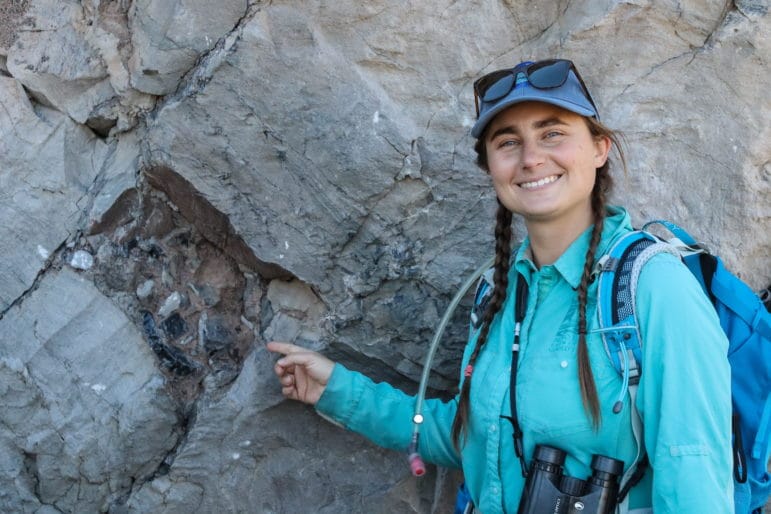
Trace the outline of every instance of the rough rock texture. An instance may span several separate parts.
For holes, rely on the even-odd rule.
[[[29,295],[21,305],[11,308],[0,322],[0,403],[3,407],[1,435],[3,465],[0,474],[0,506],[4,512],[34,511],[45,506],[61,512],[102,512],[127,493],[136,481],[152,477],[181,435],[173,403],[164,389],[164,380],[155,364],[153,356],[133,323],[89,282],[66,268],[58,271],[51,270],[38,289]]]
[[[30,102],[20,82],[9,77],[0,77],[0,154],[3,160],[0,181],[3,200],[0,204],[0,244],[4,261],[0,281],[0,312],[4,311],[32,285],[39,273],[62,243],[76,231],[82,211],[88,202],[88,192],[98,175],[107,155],[107,147],[86,128],[77,124],[60,112]]]
[[[616,167],[616,200],[628,206],[637,222],[662,216],[683,222],[757,289],[771,283],[771,175],[768,1],[758,0],[480,2],[226,1],[215,5],[199,0],[7,0],[0,5],[0,246],[0,510],[11,512],[447,512],[458,475],[434,468],[423,480],[411,479],[403,455],[381,450],[317,417],[310,408],[282,401],[263,342],[277,337],[320,350],[356,369],[414,392],[427,343],[453,291],[491,252],[494,197],[488,178],[474,166],[472,81],[482,73],[526,59],[560,55],[576,61],[600,108],[604,122],[625,134],[628,174]],[[453,394],[466,316],[459,312],[436,359],[431,385],[437,395]]]

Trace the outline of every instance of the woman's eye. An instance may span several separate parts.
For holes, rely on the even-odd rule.
[[[546,133],[545,137],[548,138],[558,137],[558,136],[562,135],[562,133],[557,131],[551,131]]]
[[[500,142],[499,146],[500,148],[513,147],[518,145],[520,141],[508,139],[510,140],[504,140]]]

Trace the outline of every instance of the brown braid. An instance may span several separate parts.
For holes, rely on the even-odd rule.
[[[587,300],[587,293],[594,265],[595,252],[600,241],[604,222],[604,215],[605,207],[604,196],[601,192],[599,174],[592,192],[591,202],[594,218],[594,225],[588,250],[586,254],[585,262],[580,284],[578,290],[578,307],[579,311],[578,324],[578,345],[577,349],[578,365],[578,375],[582,400],[585,410],[591,415],[595,428],[598,428],[601,422],[601,416],[598,396],[589,359],[586,340],[587,328],[586,314]]]
[[[601,238],[605,215],[607,195],[612,188],[613,182],[610,172],[610,164],[607,160],[603,166],[597,169],[595,182],[591,195],[591,205],[594,221],[589,247],[586,254],[584,267],[578,291],[578,344],[577,348],[578,374],[581,396],[585,411],[591,416],[595,429],[599,428],[601,421],[601,413],[597,391],[589,359],[586,337],[587,331],[587,297],[588,287],[592,279],[596,252]],[[619,142],[619,136],[593,119],[585,118],[592,137],[608,137],[619,154],[624,172],[626,172],[626,164],[624,155]]]
[[[495,243],[494,286],[489,305],[485,311],[482,320],[481,330],[468,363],[473,368],[479,353],[486,342],[490,327],[495,316],[502,306],[506,297],[506,292],[508,285],[508,275],[511,257],[511,246],[512,232],[511,227],[512,213],[498,201],[495,232]],[[455,447],[459,450],[461,437],[466,435],[469,422],[469,401],[472,373],[463,382],[459,397],[458,409],[452,427],[452,439]]]

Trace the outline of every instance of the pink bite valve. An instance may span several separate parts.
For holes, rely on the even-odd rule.
[[[416,477],[419,477],[425,474],[426,470],[425,465],[422,459],[418,453],[411,453],[408,458],[412,474]]]

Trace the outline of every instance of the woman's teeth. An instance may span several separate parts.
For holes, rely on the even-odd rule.
[[[537,181],[523,183],[519,186],[526,189],[530,189],[542,186],[556,181],[559,177],[557,174],[552,176],[546,177]]]

